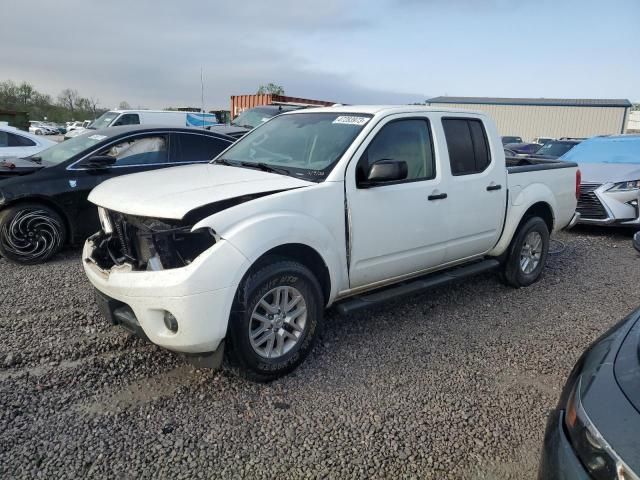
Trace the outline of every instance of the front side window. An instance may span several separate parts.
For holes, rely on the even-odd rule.
[[[140,137],[128,139],[111,146],[97,154],[114,157],[117,161],[112,165],[117,166],[145,165],[166,163],[168,161],[167,142],[165,136],[152,136],[148,137]]]
[[[457,176],[479,173],[485,170],[490,163],[490,157],[487,139],[483,124],[480,120],[470,119],[444,118],[442,122],[446,139],[452,175]]]
[[[114,124],[113,126],[133,125],[137,125],[140,124],[139,115],[137,114],[123,114]]]
[[[423,180],[435,178],[435,165],[429,125],[426,120],[418,119],[394,120],[387,124],[379,131],[371,142],[358,164],[356,176],[358,182],[365,181],[371,165],[380,160],[393,160],[407,162],[407,176],[405,180]]]
[[[276,117],[243,137],[225,152],[223,160],[233,165],[260,168],[275,168],[281,173],[316,181],[323,181],[346,150],[370,119],[370,115],[363,114],[317,113],[308,113],[286,114]]]

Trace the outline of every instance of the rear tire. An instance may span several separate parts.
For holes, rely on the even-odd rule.
[[[312,272],[302,264],[292,261],[274,259],[274,263],[267,264],[250,273],[239,287],[229,325],[227,338],[228,342],[226,353],[232,366],[237,367],[242,375],[254,381],[265,382],[274,380],[291,372],[300,365],[312,350],[320,331],[322,321],[324,305],[321,287]]]
[[[506,284],[516,288],[528,286],[537,281],[540,277],[545,265],[549,247],[549,232],[545,221],[539,217],[529,217],[519,228],[510,245],[507,258],[504,265],[503,278]]]
[[[49,207],[39,204],[22,204],[6,208],[0,212],[0,255],[12,262],[26,265],[42,263],[49,259],[61,249],[66,239],[64,223],[60,215]]]

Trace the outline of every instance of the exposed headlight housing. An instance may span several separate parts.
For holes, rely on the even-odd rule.
[[[640,479],[617,454],[603,437],[589,418],[581,403],[580,397],[581,383],[581,378],[574,386],[567,403],[564,420],[567,431],[572,445],[583,465],[596,480],[640,480]]]
[[[98,207],[98,214],[100,223],[102,229],[105,234],[109,234],[113,233],[113,227],[107,210],[102,207]]]
[[[640,190],[640,180],[630,180],[632,181],[627,181],[616,183],[607,190],[609,191],[623,191]]]

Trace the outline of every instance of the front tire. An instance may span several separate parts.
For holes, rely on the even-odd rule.
[[[0,212],[0,255],[15,263],[31,265],[44,262],[49,259],[61,249],[65,242],[65,230],[62,218],[53,210],[46,206],[38,204],[26,204],[10,207]]]
[[[275,260],[248,275],[239,288],[229,325],[227,354],[231,364],[239,369],[242,375],[252,380],[264,382],[273,380],[289,373],[299,366],[312,350],[320,331],[324,305],[322,292],[319,283],[311,271],[300,263],[286,260]]]
[[[549,247],[549,232],[545,221],[539,217],[532,217],[525,220],[516,233],[509,248],[509,253],[504,265],[504,276],[505,283],[516,288],[528,286],[537,281],[540,277],[545,265]]]

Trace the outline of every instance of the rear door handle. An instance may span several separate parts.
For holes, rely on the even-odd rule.
[[[490,185],[486,187],[486,190],[489,191],[500,190],[502,188],[501,185]]]
[[[439,194],[433,194],[428,196],[428,200],[431,201],[436,200],[448,198],[446,193],[441,193]]]

